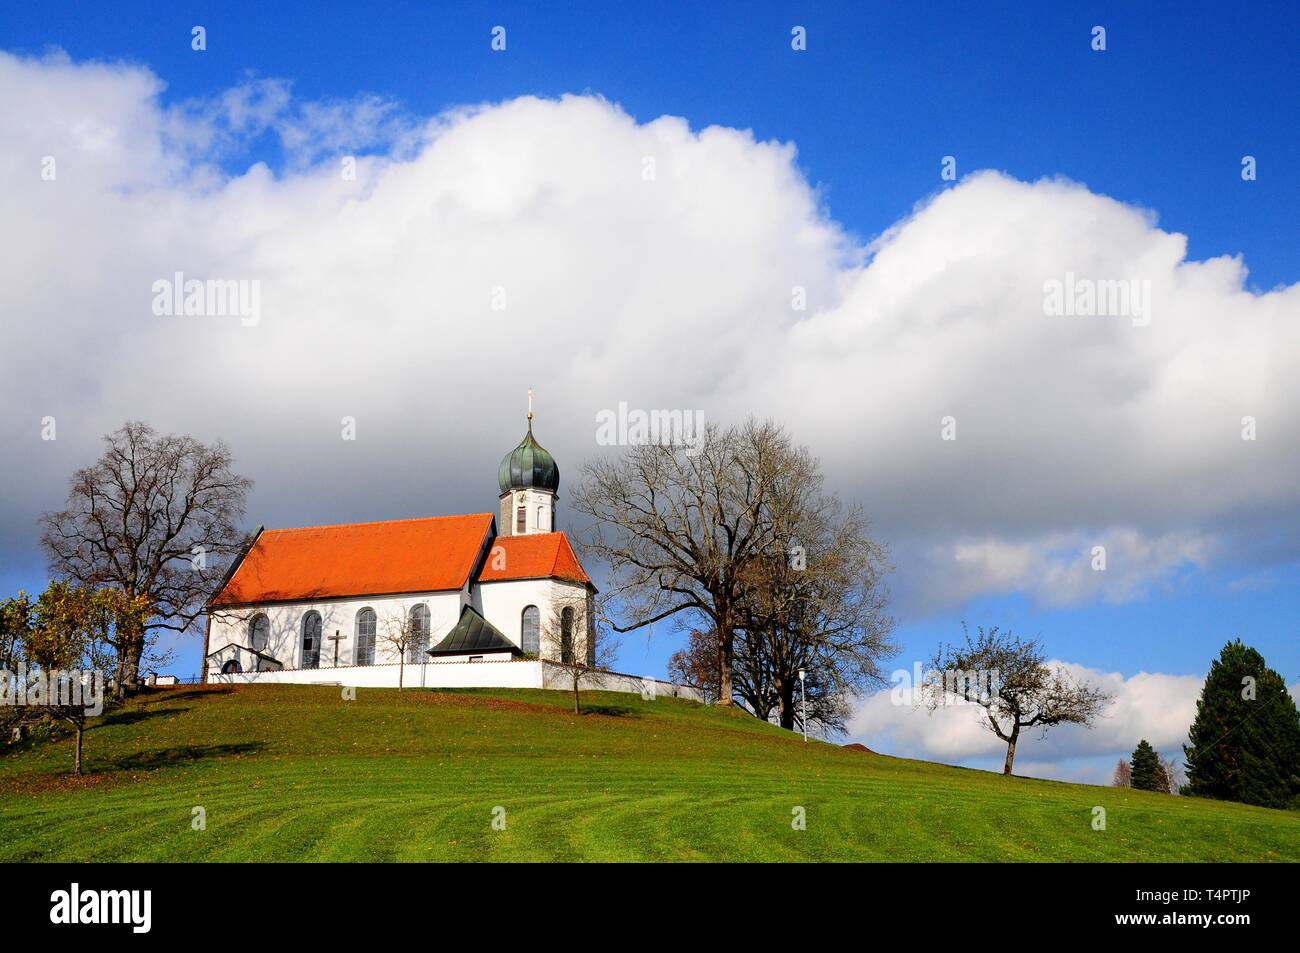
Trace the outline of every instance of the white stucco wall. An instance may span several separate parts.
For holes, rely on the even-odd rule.
[[[436,645],[458,621],[463,605],[469,604],[516,645],[522,645],[522,614],[525,607],[535,604],[539,609],[542,637],[542,658],[559,660],[557,612],[564,605],[575,606],[575,651],[580,659],[586,657],[586,621],[587,589],[579,584],[550,579],[533,579],[482,583],[458,592],[440,592],[359,599],[355,598],[259,605],[254,607],[213,610],[207,651],[214,653],[229,645],[252,646],[250,623],[256,615],[264,613],[270,622],[270,635],[264,652],[274,657],[286,669],[301,669],[303,660],[302,636],[304,618],[313,610],[322,616],[321,668],[334,667],[334,634],[339,633],[338,666],[352,666],[356,658],[357,614],[365,607],[376,611],[375,664],[397,663],[396,650],[384,640],[385,631],[393,631],[417,604],[427,605],[430,611],[431,645]]]
[[[547,578],[479,583],[453,592],[446,591],[365,598],[329,599],[213,610],[208,641],[208,678],[215,679],[225,661],[237,656],[245,675],[256,665],[262,669],[256,681],[297,682],[338,682],[357,685],[397,686],[398,650],[384,639],[385,632],[395,632],[416,605],[426,605],[430,613],[430,646],[436,645],[459,620],[463,606],[469,604],[516,645],[522,647],[523,610],[533,604],[539,609],[541,659],[560,661],[559,613],[564,606],[574,607],[574,648],[576,661],[586,661],[590,611],[589,589],[581,584]],[[406,685],[433,687],[544,687],[540,668],[528,675],[523,668],[457,676],[448,669],[432,682],[422,670],[413,680],[411,671],[438,664],[468,663],[467,655],[407,664]],[[365,607],[376,611],[375,657],[373,666],[356,666],[357,616]],[[322,635],[318,668],[303,669],[303,623],[312,610],[322,615]],[[263,653],[273,657],[284,671],[274,673],[275,664],[255,659],[246,651],[235,651],[233,646],[253,647],[250,624],[257,615],[265,613],[271,628]],[[490,656],[480,656],[479,664],[497,661]],[[336,662],[334,634],[340,635]],[[638,690],[635,686],[611,690]]]
[[[338,665],[351,665],[355,659],[357,615],[366,606],[376,611],[375,663],[398,662],[395,648],[385,643],[384,634],[395,626],[418,604],[428,605],[430,613],[431,645],[436,644],[457,622],[469,593],[463,591],[428,593],[365,599],[342,599],[262,605],[252,608],[213,610],[208,645],[210,654],[232,643],[250,647],[249,623],[256,614],[265,612],[270,622],[270,637],[264,652],[275,657],[287,669],[301,668],[303,620],[310,611],[320,612],[322,620],[321,668],[331,667],[334,662],[334,643],[331,638],[336,632],[343,637],[338,642]]]
[[[476,585],[471,592],[471,603],[477,611],[517,645],[522,645],[522,620],[524,608],[535,604],[539,609],[541,633],[541,654],[544,659],[558,660],[560,653],[558,637],[547,639],[557,624],[555,614],[562,606],[572,604],[577,611],[578,620],[575,624],[575,650],[580,658],[585,658],[587,588],[583,585],[551,579],[533,579],[486,582]]]

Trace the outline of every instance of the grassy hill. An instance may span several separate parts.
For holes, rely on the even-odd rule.
[[[539,691],[360,691],[355,702],[343,701],[337,688],[298,686],[156,690],[101,720],[86,735],[88,778],[70,777],[70,739],[35,739],[0,757],[0,860],[982,860],[1247,861],[1300,859],[1300,814],[1105,788],[1014,778],[810,743],[746,716],[676,700],[591,693],[589,714],[574,717],[564,694]],[[1093,806],[1107,809],[1107,831],[1091,830]],[[806,809],[807,830],[792,830],[792,808]],[[206,830],[191,829],[192,808],[206,809]],[[506,830],[492,830],[492,811],[505,807]]]

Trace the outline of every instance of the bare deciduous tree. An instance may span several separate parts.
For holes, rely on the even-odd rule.
[[[768,654],[772,643],[742,630],[737,636],[733,661],[733,695],[746,709],[764,721],[773,721],[795,731],[803,729],[805,709],[808,731],[824,735],[842,732],[852,709],[852,694],[836,677],[835,668],[843,662],[800,642],[777,642],[777,651],[791,653],[784,656]],[[718,690],[716,634],[698,631],[692,632],[687,648],[670,657],[668,669],[671,679],[700,687],[707,701],[714,701]],[[782,703],[777,690],[775,672],[782,669],[788,672],[787,681],[791,688],[788,700]],[[800,664],[791,661],[795,654],[805,659],[806,679],[799,680]]]
[[[986,630],[981,626],[974,640],[966,630],[965,646],[941,646],[930,664],[930,674],[922,688],[932,711],[951,698],[983,708],[987,728],[1008,745],[1003,774],[1011,775],[1018,737],[1025,728],[1047,728],[1070,723],[1090,726],[1111,700],[1111,695],[1084,682],[1076,682],[1063,668],[1048,665],[1037,640],[1024,641],[996,627]]]
[[[843,731],[852,696],[887,682],[879,663],[897,651],[890,638],[894,623],[886,611],[888,594],[882,580],[887,564],[884,549],[868,536],[866,520],[856,506],[846,511],[838,499],[823,492],[823,478],[816,461],[802,447],[789,450],[768,498],[772,519],[772,550],[747,566],[741,610],[742,630],[736,649],[739,694],[761,718],[771,715],[787,730],[803,726],[805,707],[810,729],[824,733]]]
[[[1119,788],[1132,788],[1132,777],[1130,763],[1125,759],[1121,758],[1118,762],[1112,777],[1112,786]]]
[[[399,691],[404,690],[404,664],[426,661],[424,654],[429,648],[429,624],[428,607],[421,603],[409,609],[405,603],[399,603],[397,615],[386,616],[380,626],[379,641],[393,650],[399,657]]]
[[[762,720],[773,720],[789,730],[801,725],[806,710],[810,730],[826,733],[842,730],[850,708],[851,696],[886,682],[880,663],[895,651],[890,639],[894,621],[886,614],[887,592],[881,579],[887,568],[884,549],[869,537],[865,519],[857,508],[845,509],[837,498],[824,492],[824,481],[817,462],[804,448],[786,445],[772,452],[764,504],[766,548],[754,554],[738,572],[737,626],[732,651],[732,691],[737,700]],[[716,682],[708,654],[718,655],[716,629],[694,631],[689,649],[674,656],[674,674],[693,681]]]
[[[694,445],[634,444],[618,459],[600,459],[584,465],[581,484],[571,500],[575,510],[592,518],[592,528],[579,540],[580,550],[610,566],[611,595],[620,601],[628,624],[612,626],[618,632],[632,631],[682,613],[700,616],[718,633],[719,704],[732,705],[734,639],[740,620],[743,578],[749,565],[771,549],[770,493],[792,448],[788,435],[776,423],[751,421],[725,430],[707,425]]]
[[[42,541],[53,574],[88,586],[117,588],[130,598],[146,597],[153,613],[139,631],[125,633],[116,680],[119,692],[137,680],[149,632],[159,630],[190,631],[229,562],[241,550],[244,539],[239,527],[251,481],[233,472],[231,454],[224,444],[205,445],[188,436],[160,435],[145,423],[132,421],[104,438],[105,451],[96,463],[75,473],[65,509],[42,515]]]
[[[605,626],[600,625],[600,614],[593,599],[562,598],[555,601],[541,626],[541,655],[550,664],[563,672],[572,689],[575,714],[581,714],[580,689],[584,682],[599,683],[602,673],[611,666],[617,653],[618,643]]]
[[[691,631],[686,648],[673,653],[668,662],[669,678],[676,682],[697,687],[702,693],[707,704],[716,702],[719,694],[720,676],[718,668],[718,650],[716,633],[711,630],[696,630]],[[734,676],[739,679],[743,673],[737,671]]]
[[[1164,789],[1167,793],[1178,795],[1182,793],[1182,789],[1186,783],[1186,773],[1181,763],[1175,757],[1160,756],[1161,775],[1164,781]]]

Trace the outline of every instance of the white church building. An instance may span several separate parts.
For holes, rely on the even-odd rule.
[[[499,512],[257,531],[208,606],[203,679],[208,682],[284,682],[376,687],[472,687],[572,687],[569,667],[595,664],[594,587],[565,534],[555,529],[560,472],[553,458],[533,437],[531,408],[526,436],[499,464]],[[693,687],[604,671],[585,676],[584,687],[700,698]]]

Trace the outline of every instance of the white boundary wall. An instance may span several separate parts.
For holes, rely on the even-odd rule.
[[[511,661],[507,654],[505,662],[488,659],[477,662],[460,661],[407,664],[401,674],[404,687],[449,688],[542,688],[541,662],[535,660]],[[345,666],[314,669],[290,669],[226,674],[209,672],[209,684],[320,684],[359,687],[398,687],[400,666],[394,662],[367,666]]]
[[[704,700],[701,692],[692,686],[680,685],[654,678],[637,676],[601,670],[583,673],[580,683],[580,691],[597,690],[640,694],[643,698],[666,697],[676,697],[700,702]],[[545,689],[572,691],[573,681],[569,670],[563,666],[546,663],[542,675]]]
[[[538,660],[510,660],[506,655],[504,660],[485,659],[479,662],[453,661],[405,665],[403,685],[409,688],[539,688],[572,691],[572,681],[567,668]],[[366,666],[341,666],[337,668],[275,670],[226,674],[209,672],[209,684],[313,684],[397,688],[400,668],[394,663]],[[582,676],[580,691],[598,690],[639,694],[643,697],[674,697],[703,702],[702,694],[693,686],[679,685],[658,679],[605,671],[593,671]]]

